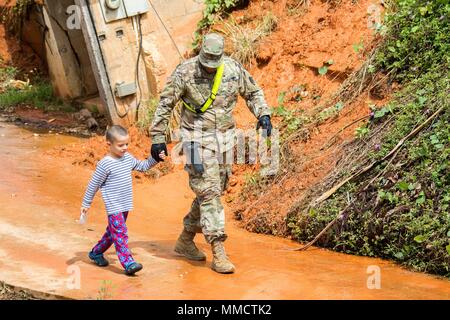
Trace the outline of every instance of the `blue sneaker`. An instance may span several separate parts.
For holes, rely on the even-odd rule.
[[[128,275],[133,275],[137,272],[141,270],[142,270],[143,267],[142,264],[135,262],[132,263],[126,267],[125,272]]]
[[[89,251],[89,258],[97,265],[101,267],[105,267],[109,265],[109,261],[104,258],[103,254],[95,254],[91,251],[90,253]]]

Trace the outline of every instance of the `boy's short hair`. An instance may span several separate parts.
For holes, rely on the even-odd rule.
[[[128,135],[128,130],[123,127],[119,125],[114,125],[107,129],[106,134],[106,140],[110,142],[114,142],[117,138],[118,136],[122,136],[123,137]]]

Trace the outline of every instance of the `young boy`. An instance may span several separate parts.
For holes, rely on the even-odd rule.
[[[133,210],[132,178],[131,173],[134,170],[145,172],[158,163],[156,160],[151,157],[143,161],[139,161],[127,152],[129,141],[129,136],[126,129],[118,125],[114,125],[107,130],[106,135],[107,143],[110,149],[109,154],[99,161],[87,188],[82,204],[81,212],[86,215],[90,207],[96,193],[100,188],[108,216],[108,225],[105,233],[103,237],[91,251],[88,257],[99,266],[104,267],[110,263],[104,258],[103,253],[114,243],[117,254],[120,262],[124,268],[127,275],[132,275],[140,270],[144,267],[134,260],[128,247],[128,235],[126,223],[129,211]],[[163,150],[159,156],[163,161],[166,156]]]

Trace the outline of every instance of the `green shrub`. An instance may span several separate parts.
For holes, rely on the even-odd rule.
[[[48,111],[54,111],[58,110],[70,112],[75,111],[74,107],[55,97],[51,84],[45,81],[41,81],[33,85],[30,85],[22,89],[8,88],[0,94],[0,110],[21,105],[29,105]]]
[[[378,64],[380,68],[395,74],[398,79],[403,80],[413,79],[419,77],[437,64],[441,65],[448,66],[450,62],[450,25],[449,21],[450,11],[450,3],[446,0],[423,1],[421,0],[398,0],[394,1],[394,11],[386,15],[385,20],[385,26],[387,29],[386,40],[377,57]]]
[[[192,45],[194,49],[198,48],[198,47],[202,40],[201,36],[203,31],[211,26],[215,22],[217,18],[222,16],[226,13],[230,11],[242,2],[239,0],[204,0],[205,6],[203,13],[203,18],[199,21],[197,26],[197,30],[194,34],[194,41]]]
[[[351,209],[315,244],[342,252],[393,259],[413,269],[450,277],[450,129],[448,125],[450,118],[450,106],[448,95],[450,90],[449,69],[449,21],[450,5],[447,1],[391,0],[394,9],[386,15],[385,41],[377,54],[377,69],[391,74],[391,78],[402,83],[403,88],[387,106],[374,112],[374,120],[380,126],[370,129],[387,128],[378,132],[377,150],[367,152],[368,163],[382,159],[396,146],[398,142],[440,108],[444,106],[444,111],[426,128],[413,138],[407,141],[391,163],[383,162],[369,172],[341,188],[331,197],[319,206],[306,212],[300,206],[292,210],[287,221],[290,234],[299,241],[310,241],[352,201]],[[365,142],[365,136],[372,133],[361,127],[358,132],[361,139],[354,142],[356,148]],[[387,127],[382,125],[391,120]]]

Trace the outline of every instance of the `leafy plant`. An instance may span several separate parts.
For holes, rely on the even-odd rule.
[[[376,55],[371,72],[386,72],[391,79],[401,83],[401,89],[389,104],[381,108],[372,108],[372,120],[370,124],[370,138],[354,141],[351,147],[357,150],[369,142],[378,144],[378,151],[361,154],[360,160],[366,157],[369,163],[382,159],[404,138],[439,108],[444,108],[441,114],[428,126],[412,138],[406,141],[401,149],[387,161],[382,161],[369,172],[342,188],[318,207],[308,211],[293,209],[287,221],[291,236],[301,241],[310,241],[353,200],[350,211],[316,243],[321,246],[344,252],[393,259],[410,268],[450,277],[450,126],[450,108],[448,96],[450,81],[448,75],[450,34],[448,19],[450,8],[447,1],[391,0],[383,28],[384,40]],[[367,137],[369,127],[365,125],[355,130],[358,137]],[[352,170],[360,170],[367,162],[348,161]],[[361,52],[361,46],[354,46],[355,51]],[[338,171],[341,177],[346,172]]]
[[[364,48],[364,44],[363,41],[359,41],[361,42],[352,45],[354,51],[359,54]]]
[[[373,117],[374,119],[378,119],[382,118],[387,115],[392,113],[393,112],[392,107],[388,105],[389,106],[385,106],[379,109],[378,109],[374,106],[372,106],[370,107],[373,113]]]
[[[412,79],[416,78],[437,64],[449,65],[450,57],[448,53],[450,50],[450,25],[448,19],[450,11],[450,7],[448,1],[442,0],[431,1],[427,2],[418,0],[401,0],[395,1],[396,7],[395,11],[387,13],[385,23],[388,30],[385,42],[377,57],[378,67],[394,73],[397,79]]]
[[[321,122],[326,120],[339,114],[341,110],[345,107],[344,103],[342,101],[338,101],[334,106],[327,108],[320,112],[318,116],[318,120]]]
[[[53,111],[57,110],[69,112],[75,111],[75,107],[63,101],[55,96],[51,84],[47,81],[42,80],[34,84],[25,86],[24,88],[18,89],[6,86],[5,92],[0,92],[0,109],[4,109],[21,105],[29,105],[48,111]]]
[[[285,107],[284,102],[287,93],[283,91],[279,93],[278,100],[278,106],[273,109],[273,116],[277,116],[282,118],[281,124],[281,128],[286,130],[283,130],[283,136],[289,135],[289,134],[298,130],[305,122],[305,118],[301,117],[296,110],[290,110]]]
[[[215,22],[218,17],[222,17],[226,13],[230,11],[238,5],[240,1],[238,0],[205,0],[204,3],[203,18],[198,22],[197,26],[197,30],[194,34],[194,40],[192,44],[193,48],[198,48],[201,42],[202,31],[208,28]]]
[[[328,68],[335,63],[334,62],[334,61],[330,59],[331,60],[329,60],[325,62],[324,63],[318,70],[318,73],[323,76],[324,75],[328,72]]]

